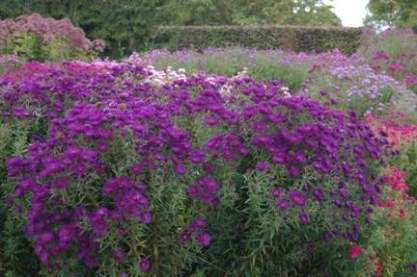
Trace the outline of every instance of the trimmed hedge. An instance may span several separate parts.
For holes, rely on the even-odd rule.
[[[249,48],[266,49],[271,49],[280,48],[300,52],[324,52],[336,48],[347,54],[353,54],[359,46],[362,32],[362,28],[309,27],[289,26],[160,26],[158,29],[154,38],[154,42],[157,47],[173,50],[188,48],[193,48],[199,50],[212,47],[240,46]]]

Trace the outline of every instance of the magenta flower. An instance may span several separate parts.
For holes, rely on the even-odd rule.
[[[288,194],[290,199],[295,205],[303,207],[304,205],[305,207],[306,200],[305,196],[301,193],[297,191],[290,191]]]
[[[138,263],[138,266],[141,272],[146,273],[147,273],[151,270],[152,266],[152,265],[151,261],[149,257],[143,257],[145,258],[141,258]]]
[[[204,232],[203,232],[199,234],[198,234],[196,239],[197,239],[198,244],[203,247],[208,247],[210,245],[211,241],[212,240],[210,235],[208,233]]]
[[[310,223],[310,218],[308,214],[304,212],[301,212],[299,215],[299,220],[301,224],[305,225]]]
[[[277,200],[276,203],[277,207],[281,210],[287,210],[290,206],[290,202],[288,200],[284,199],[279,199],[281,200]]]

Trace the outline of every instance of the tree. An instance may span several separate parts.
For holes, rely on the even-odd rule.
[[[332,6],[324,4],[322,0],[294,0],[290,1],[271,1],[272,3],[263,9],[266,15],[266,20],[272,23],[291,25],[303,25],[326,26],[341,26],[341,21],[331,10]]]
[[[378,27],[386,26],[393,27],[395,26],[400,27],[417,27],[417,1],[413,0],[370,0],[368,4],[368,14],[365,23],[368,25]]]
[[[322,0],[186,0],[171,0],[167,6],[171,12],[171,17],[176,24],[187,25],[225,25],[236,24],[240,25],[253,24],[273,24],[296,25],[317,25],[336,26],[341,25],[341,21],[331,10],[332,6],[324,4]]]

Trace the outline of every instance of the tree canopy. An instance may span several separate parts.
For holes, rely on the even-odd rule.
[[[365,21],[366,24],[377,27],[385,26],[408,27],[417,27],[417,0],[370,0],[368,4],[368,9],[369,13]]]

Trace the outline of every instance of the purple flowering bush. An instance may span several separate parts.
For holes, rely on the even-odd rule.
[[[404,85],[399,81],[390,76],[377,71],[367,64],[353,63],[344,65],[340,64],[323,68],[316,70],[312,73],[310,78],[306,83],[307,85],[305,90],[307,94],[326,103],[337,106],[339,109],[352,110],[358,113],[361,117],[368,114],[382,114],[400,112],[411,115],[414,114],[417,108],[417,99],[413,93]]]
[[[415,77],[410,68],[402,68],[402,79],[389,70],[383,70],[375,65],[375,60],[369,59],[370,51],[380,44],[365,42],[363,48],[367,45],[374,48],[366,50],[363,49],[351,56],[347,56],[336,49],[332,51],[319,54],[286,52],[278,49],[270,50],[261,50],[240,48],[212,49],[207,49],[201,53],[190,50],[179,50],[171,53],[165,50],[155,50],[139,55],[144,64],[151,64],[160,70],[168,68],[180,69],[187,73],[205,72],[231,76],[237,73],[244,73],[258,80],[280,79],[290,90],[292,95],[302,95],[316,99],[327,105],[331,105],[335,108],[345,110],[353,110],[361,117],[370,113],[383,114],[399,111],[415,117],[417,99],[411,90],[417,87],[417,74]],[[389,64],[401,59],[409,60],[400,55],[389,57]],[[405,45],[410,46],[414,40],[409,40],[407,35],[407,39],[403,39]],[[391,48],[396,49],[397,44],[392,42]],[[412,52],[409,47],[408,52]]]
[[[302,275],[315,270],[334,273],[341,258],[336,251],[359,239],[362,231],[370,222],[373,209],[383,194],[381,172],[387,150],[387,139],[377,136],[353,114],[336,111],[304,96],[290,96],[280,81],[259,82],[245,75],[230,77],[202,74],[186,75],[155,71],[134,57],[121,62],[68,62],[58,65],[32,65],[19,73],[0,77],[0,107],[2,124],[10,126],[9,150],[5,156],[8,180],[2,185],[7,210],[17,221],[40,263],[43,274],[73,274],[80,272],[85,275],[138,276],[149,274],[156,276],[180,276],[196,274],[211,276],[276,275]],[[13,136],[22,139],[20,152],[13,148]]]

